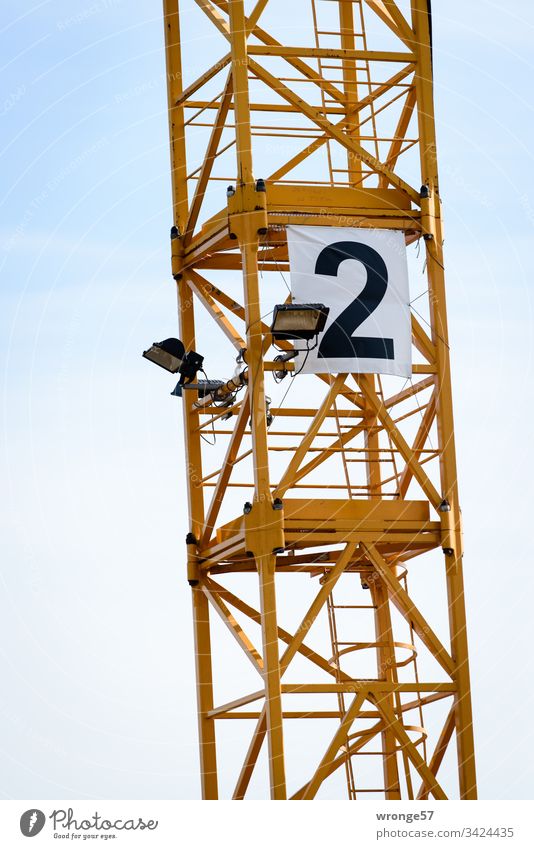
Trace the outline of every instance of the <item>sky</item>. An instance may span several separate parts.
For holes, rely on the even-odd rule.
[[[199,794],[190,597],[184,574],[184,538],[187,531],[181,415],[165,374],[148,366],[139,353],[154,340],[176,334],[175,294],[169,264],[170,188],[162,18],[160,2],[111,0],[22,4],[4,0],[0,36],[2,42],[0,256],[0,356],[2,383],[2,504],[0,753],[6,766],[0,780],[1,798],[197,798]],[[482,0],[433,0],[437,127],[445,224],[448,297],[459,463],[466,549],[465,564],[480,797],[488,799],[532,798],[534,783],[532,629],[529,485],[532,481],[532,249],[534,222],[531,139],[534,128],[531,88],[534,9],[526,0],[505,4]]]

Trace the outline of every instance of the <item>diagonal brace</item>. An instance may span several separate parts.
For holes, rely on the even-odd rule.
[[[442,762],[455,727],[455,705],[453,704],[447,717],[434,751],[429,764],[429,767],[433,774],[436,775]],[[415,799],[424,799],[428,798],[428,791],[423,781]]]
[[[440,800],[446,800],[447,797],[434,775],[418,751],[416,747],[408,735],[403,725],[396,717],[387,700],[387,696],[380,696],[370,693],[368,698],[375,703],[377,708],[382,715],[388,727],[392,730],[406,754],[411,761],[435,799]]]
[[[344,384],[347,374],[338,374],[336,378],[332,381],[331,385],[324,399],[315,416],[312,420],[306,433],[302,439],[279,483],[274,494],[277,497],[282,498],[285,493],[291,486],[295,479],[294,477],[301,463],[305,457],[312,443],[320,429],[334,401]]]
[[[382,163],[355,140],[353,136],[348,135],[337,125],[332,123],[318,110],[296,95],[278,79],[249,57],[249,66],[251,71],[261,80],[280,96],[294,106],[330,136],[334,140],[338,142],[375,172],[383,176],[389,183],[405,193],[416,204],[420,205],[420,196],[418,192],[390,169],[386,164]]]
[[[210,587],[203,585],[202,587],[203,591],[214,608],[224,623],[252,663],[257,672],[261,675],[263,674],[263,661],[261,656],[226,605]]]
[[[314,798],[321,784],[328,774],[341,746],[345,742],[350,728],[360,711],[362,705],[369,695],[367,691],[363,690],[354,697],[351,705],[343,717],[340,724],[325,753],[315,773],[307,785],[302,797],[305,800],[310,800]]]
[[[442,502],[442,498],[420,465],[417,455],[405,440],[385,407],[374,390],[362,382],[360,386],[361,392],[369,402],[371,408],[388,433],[392,441],[399,450],[404,460],[411,470],[413,475],[436,510]],[[356,374],[354,379],[359,380]]]
[[[412,623],[415,633],[451,678],[455,672],[455,663],[435,633],[428,624],[384,559],[374,545],[361,543],[361,547],[366,553],[388,590],[389,595],[394,605],[408,622]]]

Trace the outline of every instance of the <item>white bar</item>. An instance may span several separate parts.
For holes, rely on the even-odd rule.
[[[170,847],[202,849],[235,849],[239,847],[299,849],[328,849],[334,842],[343,841],[346,846],[362,849],[374,846],[412,847],[471,846],[533,847],[532,804],[526,801],[432,802],[350,802],[322,801],[309,804],[286,804],[252,801],[239,806],[232,802],[200,802],[120,800],[81,801],[0,801],[0,845],[7,848],[32,845],[40,847],[71,845]],[[34,829],[46,817],[35,844],[29,844],[20,827],[21,816],[25,814],[24,823],[28,824],[35,810]],[[137,824],[140,818],[146,827],[132,830],[122,828],[126,823]],[[489,834],[490,830],[503,829],[502,836]],[[69,808],[72,812],[69,826]]]

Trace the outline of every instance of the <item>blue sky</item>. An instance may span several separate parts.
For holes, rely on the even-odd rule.
[[[3,688],[0,698],[0,749],[8,762],[0,787],[3,798],[193,798],[198,795],[189,593],[181,574],[185,532],[181,418],[164,373],[148,367],[138,354],[152,341],[175,333],[175,301],[168,260],[168,231],[171,223],[162,21],[160,2],[111,0],[75,4],[52,0],[31,5],[3,3],[1,116],[2,195],[0,213],[3,510],[2,613],[0,628]],[[507,4],[434,0],[436,99],[462,501],[466,530],[466,571],[481,791],[483,798],[530,798],[533,790],[531,618],[527,603],[532,581],[529,558],[532,392],[532,249],[534,226],[531,141],[534,128],[531,86],[534,13],[528,2]]]

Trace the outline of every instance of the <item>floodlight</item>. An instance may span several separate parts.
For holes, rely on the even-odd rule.
[[[329,310],[325,304],[288,304],[276,305],[274,308],[271,332],[275,340],[292,340],[296,339],[311,340],[324,329]]]
[[[158,343],[154,343],[149,349],[143,352],[143,357],[172,373],[180,373],[180,384],[192,381],[203,364],[203,357],[194,351],[185,352],[185,348],[181,340],[174,338],[170,338]]]
[[[152,362],[170,372],[175,373],[179,372],[185,353],[185,348],[183,344],[179,339],[170,338],[158,343],[154,342],[152,346],[147,350],[143,352],[142,356]]]

